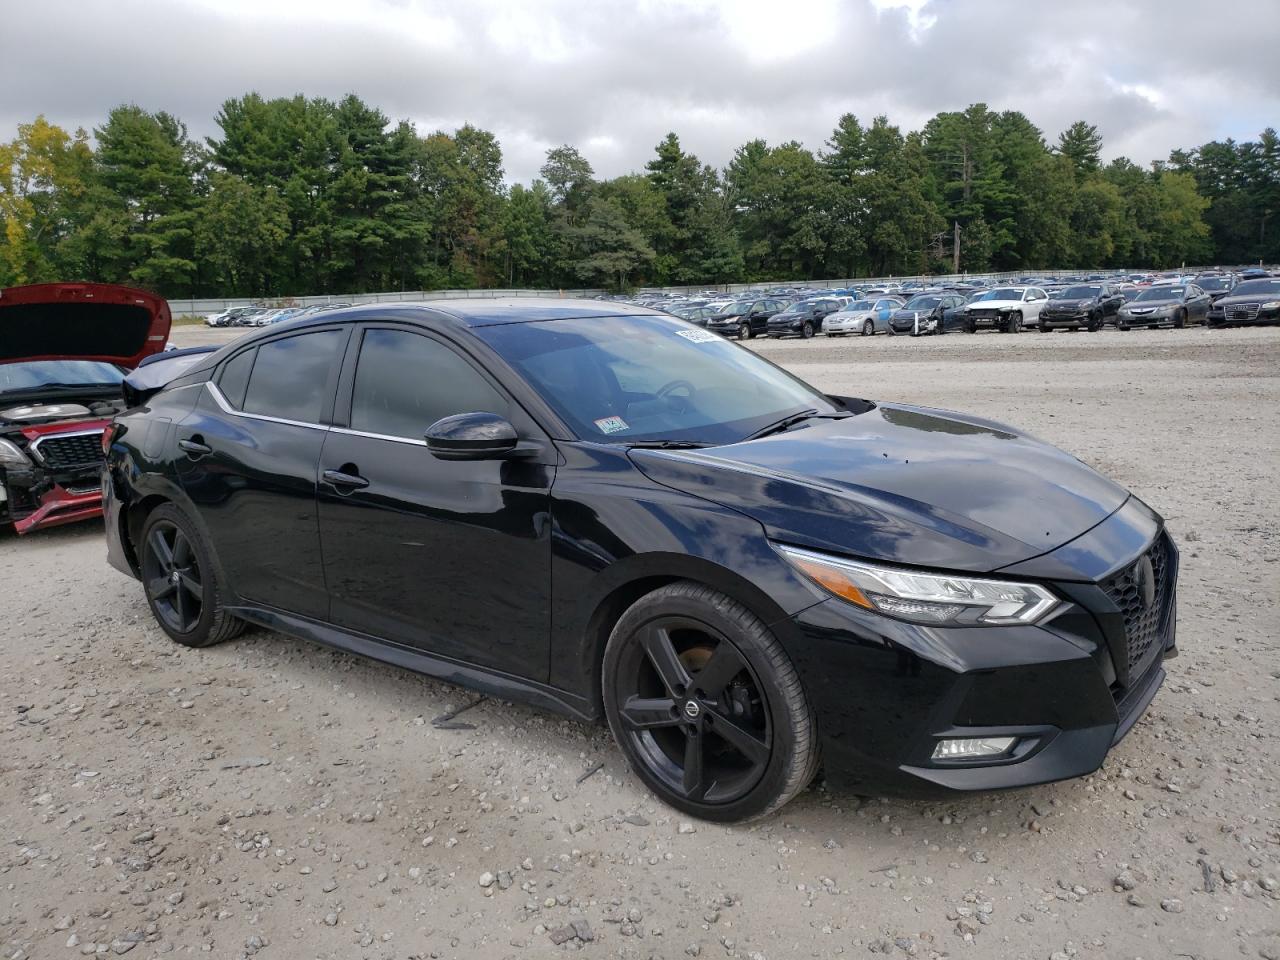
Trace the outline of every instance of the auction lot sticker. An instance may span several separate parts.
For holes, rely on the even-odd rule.
[[[677,330],[677,334],[693,342],[699,343],[710,342],[715,342],[721,339],[717,334],[701,329],[694,329],[690,330]]]
[[[623,431],[629,428],[628,424],[620,417],[616,416],[604,417],[593,421],[596,426],[602,433],[611,434]]]

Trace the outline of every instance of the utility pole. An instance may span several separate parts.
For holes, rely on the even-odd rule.
[[[953,246],[953,273],[958,275],[960,271],[960,236],[961,232],[958,220],[954,220]]]

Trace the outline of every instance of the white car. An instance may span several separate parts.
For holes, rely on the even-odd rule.
[[[1018,332],[1025,327],[1038,327],[1040,312],[1049,301],[1046,292],[1039,287],[1019,286],[1009,286],[992,289],[967,306],[964,313],[969,333],[976,332],[979,327],[990,326],[1002,332]]]

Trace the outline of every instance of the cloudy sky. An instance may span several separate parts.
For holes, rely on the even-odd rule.
[[[757,136],[774,143],[796,138],[817,150],[843,111],[868,119],[882,112],[905,128],[917,128],[937,111],[961,109],[976,101],[1025,112],[1051,140],[1072,121],[1085,118],[1101,129],[1106,157],[1122,154],[1142,163],[1166,156],[1171,148],[1229,136],[1247,140],[1280,117],[1280,0],[728,0],[56,0],[13,3],[0,24],[0,139],[39,113],[68,128],[98,124],[113,105],[127,101],[180,116],[196,136],[216,134],[213,117],[222,101],[253,89],[268,97],[295,94],[336,97],[350,91],[425,132],[471,122],[500,136],[509,181],[533,178],[548,147],[567,141],[579,147],[602,177],[639,169],[668,129],[706,162],[724,166],[738,145]]]

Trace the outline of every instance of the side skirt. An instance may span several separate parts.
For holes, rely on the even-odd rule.
[[[275,631],[427,675],[501,699],[523,702],[539,708],[591,723],[598,722],[599,718],[586,698],[544,684],[435,655],[413,648],[325,623],[263,607],[229,606],[227,612],[244,620]]]

